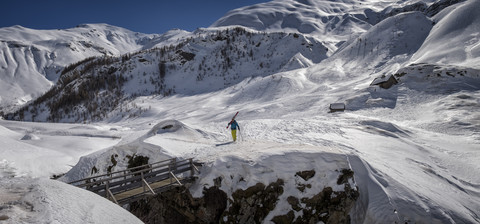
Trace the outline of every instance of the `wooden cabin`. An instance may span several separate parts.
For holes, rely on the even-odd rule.
[[[345,109],[346,108],[344,103],[332,103],[329,108],[330,110],[330,112],[335,112],[344,111]]]
[[[375,78],[373,82],[369,85],[377,85],[381,87],[381,88],[388,89],[393,86],[393,85],[398,84],[398,80],[396,79],[394,75],[390,75],[388,76],[384,76],[377,78]]]

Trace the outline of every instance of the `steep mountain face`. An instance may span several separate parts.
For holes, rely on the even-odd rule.
[[[428,37],[413,57],[413,60],[418,63],[432,63],[451,64],[463,66],[478,65],[475,67],[480,68],[480,39],[479,35],[480,25],[480,18],[477,13],[480,8],[480,1],[469,1],[452,6],[450,10],[444,10],[432,18],[436,23]],[[432,54],[432,49],[436,50]]]
[[[75,62],[91,57],[120,55],[125,53],[139,50],[150,44],[152,39],[159,38],[159,35],[150,35],[137,33],[118,27],[102,24],[89,24],[63,30],[34,30],[19,26],[0,28],[0,87],[1,91],[0,110],[8,111],[13,107],[20,105],[39,96],[48,90],[57,79],[64,67]]]
[[[8,117],[13,119],[36,121],[71,122],[79,122],[103,119],[107,117],[127,115],[133,108],[125,103],[126,99],[155,94],[166,96],[173,94],[189,95],[205,93],[220,90],[238,83],[250,77],[265,77],[279,72],[308,66],[326,59],[327,48],[314,38],[296,34],[276,33],[262,33],[241,28],[232,29],[213,29],[199,30],[178,44],[156,48],[116,57],[91,58],[67,67],[62,73],[57,83],[51,90],[28,106]],[[108,113],[118,108],[115,115]]]
[[[421,12],[409,12],[387,18],[356,38],[349,41],[344,44],[336,51],[334,55],[330,57],[330,61],[336,61],[343,64],[343,68],[347,69],[358,70],[359,66],[363,69],[377,70],[389,67],[393,64],[401,64],[409,61],[412,55],[418,50],[429,34],[433,26],[433,22]]]
[[[456,66],[476,69],[480,68],[480,59],[478,51],[478,33],[480,29],[479,17],[473,12],[479,8],[479,1],[469,1],[456,4],[452,3],[457,1],[440,1],[433,4],[424,12],[417,11],[402,13],[386,18],[354,39],[350,39],[340,46],[336,52],[326,60],[316,66],[323,68],[311,77],[316,80],[325,77],[348,76],[357,78],[361,76],[368,78],[365,74],[371,75],[370,82],[376,77],[391,75],[412,64],[417,64],[421,63],[439,66],[447,71],[449,66]],[[436,13],[434,17],[428,17],[432,9],[445,9]]]

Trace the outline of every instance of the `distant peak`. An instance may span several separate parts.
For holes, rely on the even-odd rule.
[[[89,23],[87,24],[80,24],[75,27],[80,28],[87,28],[104,27],[117,27],[109,24],[103,23]]]
[[[294,0],[297,2],[301,4],[308,5],[312,5],[314,4],[310,1],[312,0]]]
[[[20,25],[13,25],[15,26],[6,27],[4,28],[18,29],[27,29],[27,28]]]

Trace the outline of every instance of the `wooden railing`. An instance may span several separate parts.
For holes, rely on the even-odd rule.
[[[69,184],[94,192],[120,205],[127,204],[141,199],[146,195],[154,195],[175,186],[180,186],[185,183],[193,181],[195,173],[199,172],[192,159],[180,160],[172,159],[144,165],[102,175],[94,176],[83,179],[70,182]]]

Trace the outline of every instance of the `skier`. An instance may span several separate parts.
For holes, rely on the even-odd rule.
[[[228,124],[231,128],[231,132],[234,143],[236,140],[236,133],[237,127],[240,132],[240,127],[234,118],[233,118],[229,124]],[[228,126],[227,127],[228,129]]]

